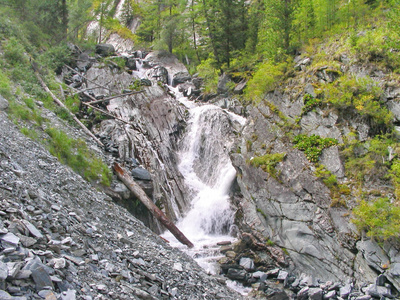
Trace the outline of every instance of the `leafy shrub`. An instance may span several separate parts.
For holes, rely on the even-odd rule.
[[[85,178],[86,180],[91,181],[99,180],[104,185],[109,186],[111,179],[111,172],[108,167],[87,148],[86,143],[82,140],[76,140],[71,138],[65,133],[59,130],[53,128],[49,128],[45,131],[51,138],[48,142],[48,146],[50,153],[58,158],[60,162],[69,166],[76,172]]]
[[[276,165],[284,159],[286,155],[286,153],[275,153],[273,154],[267,154],[262,156],[256,157],[250,160],[250,164],[253,166],[257,167],[261,167],[262,170],[270,174],[273,178],[277,178],[279,175],[276,169]]]
[[[215,93],[217,90],[218,83],[219,77],[218,72],[214,67],[214,63],[215,63],[214,59],[211,57],[206,60],[202,61],[202,63],[197,66],[197,73],[198,71],[200,77],[204,79],[204,91],[206,94]]]
[[[394,237],[398,238],[400,230],[400,207],[390,202],[389,198],[379,198],[374,201],[369,202],[362,200],[358,206],[353,209],[353,217],[352,222],[357,226],[359,230],[365,230],[369,237],[381,239],[386,239]]]
[[[245,90],[245,96],[252,100],[257,102],[261,100],[267,92],[269,92],[276,88],[276,86],[279,81],[283,76],[288,66],[286,62],[280,63],[275,63],[268,61],[259,66],[252,79],[250,79],[247,86]]]
[[[304,114],[312,110],[317,107],[321,104],[321,101],[319,99],[315,98],[311,95],[310,94],[306,94],[303,99],[304,101],[304,105],[302,109],[302,114]]]
[[[311,162],[317,162],[323,150],[324,149],[338,144],[337,140],[333,138],[322,138],[319,136],[314,134],[310,136],[303,134],[301,134],[294,137],[295,148],[304,151],[307,158]]]
[[[8,98],[12,96],[11,85],[10,81],[6,74],[4,72],[0,71],[0,95],[1,95],[6,98]]]

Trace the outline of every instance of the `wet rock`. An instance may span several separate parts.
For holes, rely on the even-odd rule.
[[[167,69],[161,66],[157,66],[149,70],[147,75],[148,77],[160,82],[167,84],[169,83],[169,75]]]
[[[137,70],[137,58],[133,57],[128,57],[127,59],[126,57],[126,61],[125,64],[128,69],[133,70]]]
[[[113,45],[109,44],[97,44],[95,48],[95,52],[100,55],[104,57],[114,55],[115,53],[115,49]]]
[[[239,265],[243,267],[246,271],[253,271],[255,267],[254,261],[251,259],[246,257],[242,257],[239,262]]]
[[[229,268],[227,273],[227,277],[233,280],[243,281],[247,279],[248,275],[248,273],[244,270],[237,269],[233,268]]]
[[[175,87],[179,84],[181,84],[191,80],[191,77],[189,73],[185,72],[179,72],[175,74],[174,74],[172,82],[172,86]]]
[[[136,168],[131,171],[131,175],[136,179],[148,181],[151,181],[151,176],[149,172],[145,169],[141,168]]]

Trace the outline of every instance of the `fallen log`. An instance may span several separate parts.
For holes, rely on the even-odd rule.
[[[63,65],[73,72],[77,74],[88,81],[92,83],[98,87],[109,90],[111,92],[113,92],[113,90],[105,86],[101,85],[94,81],[89,79],[83,75],[81,74],[77,71],[67,65]]]
[[[37,69],[34,64],[31,60],[31,65],[34,71],[34,73],[41,85],[44,90],[48,93],[49,93],[52,98],[56,104],[65,109],[68,113],[74,120],[84,131],[87,134],[95,140],[99,145],[104,147],[104,144],[86,127],[69,109],[65,106],[63,102],[58,99],[51,91],[47,86],[39,74]]]
[[[143,190],[132,178],[127,172],[126,170],[121,167],[118,163],[114,163],[113,167],[115,171],[117,176],[133,193],[148,209],[152,214],[155,217],[178,239],[182,244],[186,245],[190,248],[193,248],[194,246],[186,237],[175,225],[172,221],[168,219],[166,215],[156,206],[146,194]]]
[[[91,108],[97,111],[98,111],[103,114],[113,118],[122,122],[126,124],[130,124],[130,122],[124,120],[108,112],[96,107],[91,105],[91,101],[90,103],[82,102],[82,104]]]
[[[121,94],[117,95],[102,99],[98,100],[94,100],[91,102],[88,103],[90,104],[95,104],[103,102],[117,98],[122,97],[123,97],[135,94],[141,93],[145,92],[142,90],[140,91],[135,91],[123,94]],[[85,95],[87,95],[86,93]]]

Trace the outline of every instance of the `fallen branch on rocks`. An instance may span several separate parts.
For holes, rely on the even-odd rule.
[[[99,84],[94,81],[89,79],[83,75],[81,74],[77,71],[67,65],[63,65],[73,72],[77,74],[88,81],[101,88],[107,89],[108,90],[112,92],[113,90],[105,86]]]
[[[99,145],[104,147],[103,143],[79,120],[64,104],[64,103],[57,98],[50,90],[45,83],[39,74],[37,69],[33,63],[31,61],[31,65],[34,71],[35,76],[36,76],[44,90],[48,93],[49,93],[52,98],[56,104],[65,109],[68,113],[74,120],[83,130],[83,131],[95,140]]]
[[[186,237],[175,225],[172,221],[168,219],[162,211],[151,201],[143,190],[132,178],[127,172],[126,170],[121,167],[118,163],[114,163],[113,167],[115,171],[117,176],[134,194],[149,210],[153,216],[157,218],[182,244],[186,245],[190,248],[193,248],[194,246]]]
[[[100,112],[101,113],[111,117],[122,122],[126,124],[130,124],[131,123],[120,118],[115,116],[112,114],[105,111],[101,109],[91,105],[91,103],[87,103],[83,102],[81,103],[95,110]]]
[[[107,101],[113,99],[126,96],[136,94],[145,92],[142,90],[140,91],[135,91],[123,94],[121,94],[117,95],[102,99],[91,101],[93,102],[89,102],[89,104],[95,104]],[[87,94],[84,95],[88,96]]]

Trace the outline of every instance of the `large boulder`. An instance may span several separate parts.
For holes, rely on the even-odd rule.
[[[174,87],[178,85],[179,84],[185,83],[187,81],[191,80],[191,76],[186,72],[179,72],[175,74],[172,81],[172,86]]]
[[[147,75],[150,79],[154,79],[165,84],[167,84],[169,83],[169,79],[168,72],[166,68],[161,66],[157,66],[149,70]]]
[[[115,54],[115,49],[113,45],[111,44],[97,44],[95,50],[96,53],[104,57],[110,56]]]

